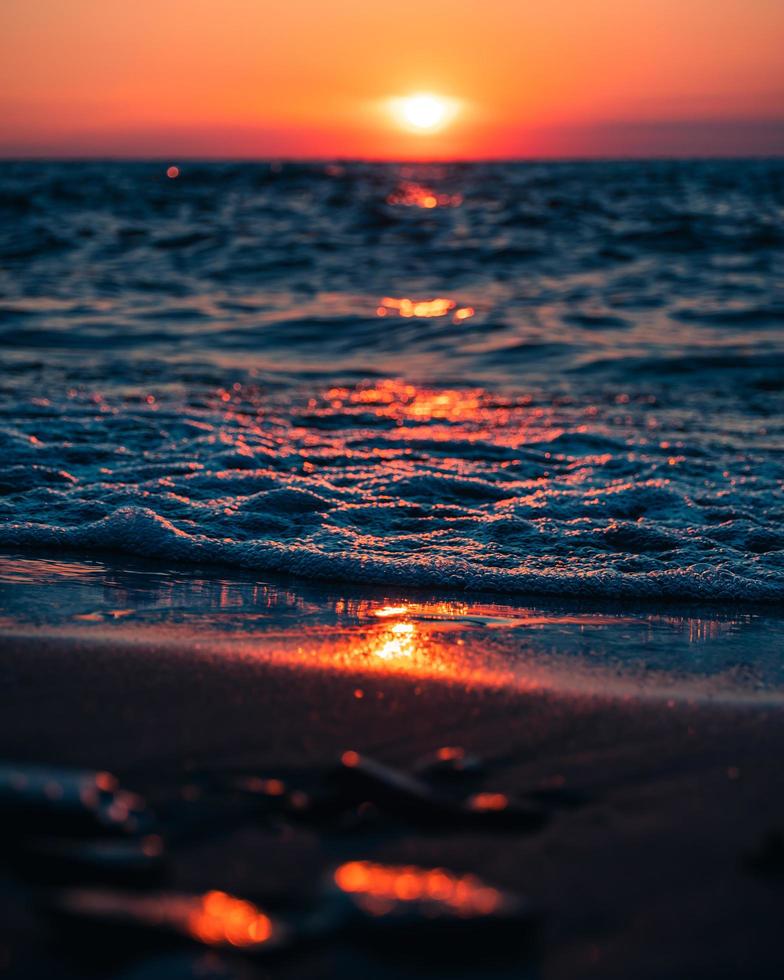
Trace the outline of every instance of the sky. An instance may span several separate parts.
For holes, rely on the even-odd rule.
[[[784,154],[784,0],[0,0],[0,156],[195,157],[318,157],[409,159]],[[434,131],[411,131],[390,106],[417,92],[449,99],[449,120]]]

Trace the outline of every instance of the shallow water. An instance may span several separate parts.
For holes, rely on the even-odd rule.
[[[3,164],[0,168],[0,448],[0,546],[18,553],[40,547],[122,552],[156,559],[355,582],[476,592],[696,600],[781,600],[784,592],[784,162],[747,162],[482,165],[182,165],[180,178],[168,181],[162,164]]]
[[[304,672],[317,671],[358,676],[357,698],[363,697],[363,678],[405,678],[411,681],[455,684],[468,689],[502,689],[510,694],[547,690],[578,695],[779,700],[784,692],[784,615],[768,606],[683,604],[652,606],[642,601],[614,602],[591,599],[527,600],[509,596],[466,597],[465,593],[314,584],[302,579],[260,576],[240,571],[217,574],[216,569],[127,559],[101,561],[88,557],[29,556],[0,553],[0,628],[7,637],[61,637],[73,641],[68,649],[108,641],[112,649],[167,648],[197,660],[200,656],[238,658]]]

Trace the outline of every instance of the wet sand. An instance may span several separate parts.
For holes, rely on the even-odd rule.
[[[154,634],[129,625],[63,635],[32,629],[8,631],[1,657],[0,740],[5,758],[111,769],[140,791],[199,766],[328,767],[349,747],[402,767],[442,745],[461,745],[489,760],[485,788],[515,795],[555,789],[576,794],[578,805],[551,797],[546,828],[533,834],[447,831],[424,833],[403,827],[364,833],[329,833],[288,826],[278,831],[249,826],[177,851],[170,880],[177,887],[276,895],[301,893],[333,863],[354,858],[443,866],[480,873],[492,883],[522,892],[544,911],[539,942],[495,964],[484,954],[437,970],[437,962],[402,946],[395,955],[332,944],[298,953],[248,974],[238,962],[227,975],[277,977],[528,976],[546,978],[780,977],[784,966],[780,919],[784,882],[780,868],[748,860],[771,830],[784,828],[784,702],[778,696],[738,698],[636,690],[632,684],[612,689],[599,680],[568,689],[552,678],[526,687],[479,682],[465,671],[439,677],[361,669],[361,661],[331,670],[327,657],[304,667],[264,655],[274,638],[232,643],[196,629]],[[84,960],[63,953],[15,884],[3,876],[1,961],[8,977],[84,976]],[[117,947],[93,968],[93,975],[153,977],[150,967]],[[165,960],[162,976],[195,976],[211,960]],[[467,641],[480,649],[488,630]]]

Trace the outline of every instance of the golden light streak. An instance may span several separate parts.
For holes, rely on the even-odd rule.
[[[453,322],[458,322],[474,316],[475,312],[474,308],[469,306],[457,308],[456,302],[450,298],[441,297],[425,300],[413,300],[407,297],[400,298],[384,296],[376,310],[376,314],[380,317],[386,316],[390,313],[396,313],[401,317],[407,319],[415,318],[426,319],[443,317],[454,311]]]
[[[338,867],[333,875],[335,883],[342,891],[361,898],[384,902],[432,902],[446,905],[459,915],[490,915],[498,909],[504,900],[499,891],[485,884],[472,874],[458,874],[438,868],[384,865],[366,861],[350,861]],[[369,911],[377,910],[381,915],[388,909],[383,905],[368,906]]]

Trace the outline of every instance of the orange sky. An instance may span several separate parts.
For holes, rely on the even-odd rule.
[[[0,155],[245,156],[329,156],[399,158],[784,152],[784,2],[780,0],[119,0],[1,0],[0,5]],[[404,132],[385,109],[385,99],[422,90],[461,99],[462,111],[442,133],[422,135]]]

